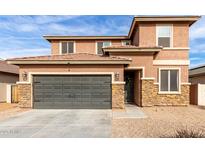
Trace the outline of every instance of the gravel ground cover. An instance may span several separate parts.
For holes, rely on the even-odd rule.
[[[0,103],[0,121],[16,115],[17,114],[28,110],[30,109],[26,109],[20,108],[18,107],[17,104],[4,103]]]
[[[203,108],[195,106],[190,106],[186,107],[145,107],[140,109],[147,115],[147,118],[133,119],[135,118],[125,118],[117,119],[113,118],[112,125],[112,137],[129,137],[140,138],[155,137],[153,138],[160,137],[169,137],[173,136],[176,132],[178,130],[184,129],[196,131],[201,131],[205,132],[205,108]]]

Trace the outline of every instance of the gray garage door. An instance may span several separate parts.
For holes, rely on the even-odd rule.
[[[39,76],[34,76],[33,81],[33,107],[39,109],[65,109],[74,108],[79,109],[83,108],[94,109],[111,109],[111,76],[107,75],[102,76],[100,75],[63,75],[37,75]]]

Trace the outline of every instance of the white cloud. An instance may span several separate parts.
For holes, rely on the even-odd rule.
[[[8,16],[7,21],[10,22],[21,24],[30,24],[28,23],[35,24],[44,24],[61,22],[67,20],[74,19],[80,17],[80,16],[53,16],[39,15],[41,16]]]
[[[45,34],[50,35],[48,34],[53,35],[106,35],[108,33],[112,34],[114,32],[119,32],[119,31],[123,33],[124,32],[128,31],[129,27],[121,26],[116,26],[116,27],[111,24],[107,25],[90,25],[86,23],[83,23],[78,25],[74,25],[72,26],[55,23],[53,23],[48,25],[44,28],[41,30],[48,32]],[[115,28],[118,27],[117,29]]]
[[[64,21],[68,21],[71,19],[77,18],[80,16],[8,16],[7,18],[0,22],[0,29],[8,30],[12,31],[25,32],[36,32],[41,30],[43,32],[47,30],[49,31],[49,28],[48,30],[50,24],[56,23]]]
[[[191,53],[195,54],[200,53],[205,53],[205,44],[203,44],[195,43],[195,44],[191,46],[190,54]]]
[[[43,16],[37,16],[33,17],[34,21],[33,19],[33,23],[42,24],[46,24],[56,22],[62,22],[63,21],[72,19],[80,17],[80,16],[75,15],[77,16],[45,16],[41,15]]]
[[[93,16],[88,16],[80,18],[77,16],[4,16],[0,17],[1,21],[0,24],[0,30],[1,34],[0,39],[0,57],[6,58],[27,56],[38,55],[50,54],[49,43],[45,40],[43,40],[42,35],[127,35],[129,28],[131,23],[126,22],[127,18],[115,18],[110,17],[103,20],[97,17]],[[72,19],[76,19],[71,22]],[[120,20],[123,19],[123,21]]]
[[[39,29],[37,25],[33,24],[22,24],[18,26],[18,31],[24,32],[28,32],[37,31]]]
[[[195,63],[191,62],[190,67],[191,68],[200,66],[205,64],[205,62],[203,61],[199,61],[197,62],[193,62]]]
[[[0,58],[6,59],[9,58],[19,57],[32,56],[47,55],[51,54],[50,53],[50,48],[20,48],[22,49],[18,48],[20,49],[4,50],[1,51],[1,56]]]
[[[191,57],[190,60],[193,61],[197,61],[203,59],[200,57]]]
[[[201,38],[205,38],[205,27],[204,29],[205,25],[205,22],[204,25],[202,27],[198,27],[193,30],[191,30],[190,35],[190,39],[192,40]]]
[[[31,33],[32,32],[35,34],[39,34],[39,33],[43,35],[49,34],[62,35],[62,34],[67,35],[103,35],[109,33],[127,33],[129,29],[129,24],[122,22],[124,23],[114,21],[112,18],[107,18],[109,19],[105,20],[103,24],[101,24],[97,22],[90,24],[88,20],[82,19],[78,17],[80,16],[14,16],[10,17],[10,16],[4,20],[0,22],[0,29],[5,30],[7,30],[15,32],[27,32]],[[69,20],[74,19],[75,17],[75,24],[69,24]],[[68,25],[64,23],[60,23],[65,20]]]
[[[205,38],[205,27],[204,29],[205,25],[205,16],[201,16],[203,17],[200,19],[195,23],[193,23],[195,24],[191,26],[190,33],[190,39],[193,40],[203,38]]]

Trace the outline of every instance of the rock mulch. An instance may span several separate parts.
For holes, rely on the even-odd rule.
[[[16,115],[17,114],[23,112],[30,110],[25,108],[20,108],[16,105],[18,104],[3,103],[0,103],[0,121]]]
[[[175,135],[177,130],[185,129],[190,130],[199,131],[203,131],[205,134],[205,109],[195,106],[190,106],[186,107],[145,107],[140,109],[147,115],[147,118],[135,119],[124,118],[122,119],[117,119],[113,118],[112,125],[112,137],[126,137],[145,138],[149,137],[151,138],[166,137],[170,137]]]

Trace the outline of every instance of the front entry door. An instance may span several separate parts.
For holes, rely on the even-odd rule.
[[[125,83],[126,81],[125,86],[125,97],[126,101],[124,102],[129,103],[133,103],[134,101],[134,72],[126,72],[125,75]]]

